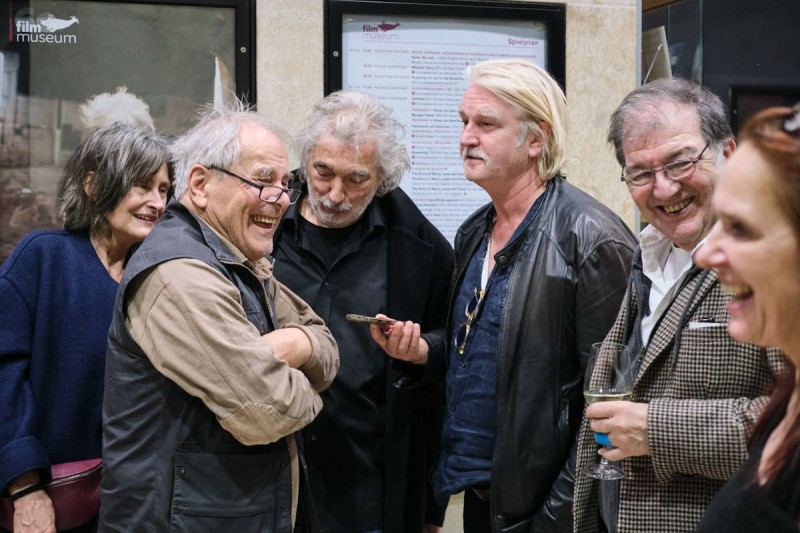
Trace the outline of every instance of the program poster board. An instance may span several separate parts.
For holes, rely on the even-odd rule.
[[[468,65],[489,59],[515,57],[524,58],[547,69],[553,65],[553,40],[561,54],[561,73],[563,73],[563,33],[554,35],[552,18],[541,20],[541,13],[529,12],[524,16],[500,12],[495,16],[459,17],[377,13],[341,13],[341,87],[362,90],[378,96],[383,103],[393,108],[395,115],[405,128],[404,139],[413,167],[400,185],[451,243],[459,226],[469,214],[490,200],[484,190],[465,179],[459,152],[459,138],[462,126],[458,111],[459,102],[467,86],[464,73]]]

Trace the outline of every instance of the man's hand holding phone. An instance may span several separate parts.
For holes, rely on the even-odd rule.
[[[382,314],[378,314],[374,317],[366,317],[362,315],[346,315],[346,319],[359,322],[365,322],[370,324],[370,332],[373,339],[390,357],[416,364],[426,364],[428,355],[428,345],[420,336],[420,325],[411,321],[404,321],[396,320]]]
[[[397,321],[388,317],[382,318],[369,316],[357,314],[346,314],[345,318],[349,321],[367,323],[371,324],[386,325],[391,325]]]

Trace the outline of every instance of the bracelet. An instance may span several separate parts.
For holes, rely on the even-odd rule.
[[[25,488],[10,495],[11,500],[15,501],[34,492],[41,490],[44,490],[46,484],[42,482],[38,482]]]

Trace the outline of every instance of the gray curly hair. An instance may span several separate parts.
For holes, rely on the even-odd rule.
[[[323,135],[329,134],[341,142],[350,145],[358,146],[365,143],[375,142],[380,181],[375,195],[380,197],[398,187],[406,171],[410,170],[410,161],[405,146],[400,141],[405,129],[392,115],[392,110],[379,102],[377,98],[369,94],[353,90],[340,90],[329,95],[316,104],[307,118],[306,124],[297,136],[297,149],[300,159],[300,177],[304,182],[307,178],[306,171],[310,154]]]

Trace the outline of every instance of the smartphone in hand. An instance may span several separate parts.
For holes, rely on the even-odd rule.
[[[393,319],[386,319],[357,314],[346,314],[345,318],[349,321],[358,322],[368,323],[382,325],[391,325],[397,321]]]

